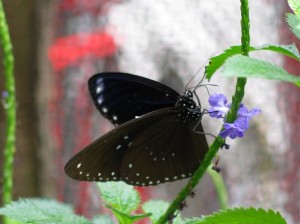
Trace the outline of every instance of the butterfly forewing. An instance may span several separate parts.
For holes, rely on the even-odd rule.
[[[118,125],[122,124],[138,116],[141,116],[152,111],[168,107],[173,107],[179,95],[176,91],[158,82],[148,79],[133,75],[124,73],[100,73],[91,77],[88,83],[90,92],[94,103],[103,116],[110,120],[113,124]]]

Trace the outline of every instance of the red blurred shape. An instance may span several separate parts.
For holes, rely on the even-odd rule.
[[[57,38],[53,44],[49,48],[48,55],[53,66],[56,71],[59,71],[69,66],[76,65],[83,58],[88,56],[97,58],[101,58],[111,56],[115,54],[117,48],[114,40],[112,36],[105,32],[101,32],[97,33],[80,33],[75,35],[71,35],[66,37]]]

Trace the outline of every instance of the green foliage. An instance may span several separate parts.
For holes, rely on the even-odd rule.
[[[73,214],[71,207],[65,204],[60,203],[54,200],[40,199],[21,199],[8,205],[3,208],[0,208],[0,215],[4,215],[10,218],[24,223],[43,224],[55,224],[59,223],[70,224],[91,224],[91,222],[83,217]]]
[[[152,200],[147,202],[142,205],[143,210],[148,213],[151,213],[151,217],[150,218],[153,223],[156,223],[160,217],[168,207],[169,205],[170,204],[166,202],[161,200]],[[178,223],[178,224],[183,222],[179,214],[174,218],[173,222],[174,224]]]
[[[133,223],[138,220],[149,216],[151,214],[139,214],[131,215],[131,211],[132,212],[137,209],[140,203],[140,197],[138,193],[134,188],[134,187],[125,183],[120,181],[121,182],[111,182],[99,183],[97,184],[100,190],[101,195],[106,204],[106,207],[110,208],[120,223],[127,224]]]
[[[286,16],[286,20],[290,27],[290,28],[294,34],[299,40],[300,38],[300,17],[296,15],[291,13],[287,13]]]
[[[108,205],[118,210],[128,214],[133,211],[136,210],[140,202],[140,198],[138,193],[134,188],[134,187],[125,183],[120,181],[121,182],[113,182],[97,183],[98,187],[99,187],[102,198]]]
[[[294,11],[296,15],[300,15],[300,1],[298,0],[288,0],[288,3],[291,9]]]
[[[265,61],[247,57],[239,55],[237,55],[228,59],[224,65],[223,72],[223,77],[236,77],[255,78],[259,78],[291,82],[299,86],[300,81],[300,77],[295,76],[290,74],[285,70],[275,65]]]
[[[109,216],[107,215],[99,215],[97,216],[96,216],[92,219],[92,223],[95,224],[113,224],[113,222]]]
[[[206,66],[205,71],[206,77],[209,81],[213,75],[225,62],[228,58],[236,54],[240,54],[241,52],[241,46],[231,46],[230,48],[225,50],[223,53],[211,58],[208,66]]]
[[[211,78],[216,71],[224,64],[227,59],[233,56],[241,53],[241,46],[231,46],[231,47],[223,52],[223,53],[216,56],[210,59],[210,64],[207,66],[205,71],[207,80],[208,79],[212,79]],[[270,45],[266,45],[255,47],[250,47],[249,50],[252,51],[264,50],[268,50],[288,56],[297,60],[300,61],[300,55],[298,50],[295,45],[296,44],[286,45],[272,45],[268,44]]]
[[[9,29],[3,5],[1,0],[0,1],[0,45],[2,48],[3,54],[0,53],[2,56],[3,67],[3,71],[5,79],[5,91],[7,92],[7,96],[5,100],[3,100],[6,114],[6,131],[5,129],[6,136],[6,140],[5,147],[3,151],[3,171],[2,188],[1,192],[2,196],[2,202],[4,205],[10,203],[12,199],[13,189],[13,166],[15,150],[16,134],[16,99],[15,90],[14,67],[14,57],[12,48],[12,44],[9,32]],[[11,221],[5,218],[3,224],[12,223]]]
[[[228,196],[227,189],[226,187],[223,179],[221,173],[219,173],[212,169],[213,167],[213,165],[211,165],[207,170],[207,172],[210,176],[214,184],[218,196],[221,209],[226,209],[228,206]]]
[[[203,216],[203,217],[190,220],[186,220],[186,224],[286,224],[286,222],[278,212],[276,214],[274,211],[270,210],[267,211],[262,209],[248,208],[237,208],[233,209],[230,209],[221,211],[208,216]]]
[[[290,28],[296,37],[300,39],[300,1],[298,0],[288,0],[289,5],[294,12],[295,14],[290,13],[286,13],[286,20],[290,27]]]
[[[300,61],[300,55],[298,50],[295,44],[285,45],[275,45],[267,44],[269,45],[265,45],[256,47],[251,47],[250,49],[251,51],[262,50],[268,50],[272,51],[276,53],[280,53],[280,54],[288,56],[299,61]]]

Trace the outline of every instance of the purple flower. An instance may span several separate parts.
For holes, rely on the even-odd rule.
[[[225,96],[222,94],[213,93],[209,98],[209,103],[211,107],[211,108],[208,109],[209,115],[212,117],[220,118],[224,118],[227,113],[229,110],[229,104],[227,104],[227,100]]]
[[[239,117],[244,117],[250,120],[252,117],[262,112],[261,111],[261,110],[257,108],[253,108],[251,111],[247,111],[249,110],[242,104],[241,104],[237,114],[238,114]]]
[[[237,137],[242,137],[244,136],[244,132],[249,128],[249,123],[247,118],[246,118],[240,117],[242,118],[237,118],[234,123],[224,123],[223,128],[224,126],[224,130],[220,132],[220,136],[225,139],[225,138],[229,136],[230,138],[234,139]]]
[[[260,113],[261,113],[261,109],[255,108],[249,111],[242,103],[237,113],[237,119],[232,123],[224,123],[223,127],[225,128],[220,132],[220,136],[225,139],[228,136],[233,139],[237,137],[243,137],[246,130],[248,130],[250,121],[252,117]],[[219,118],[223,118],[227,119],[225,117],[229,110],[231,105],[232,104],[228,103],[226,98],[223,94],[219,94],[215,93],[210,96],[209,101],[211,108],[207,109],[211,117]]]

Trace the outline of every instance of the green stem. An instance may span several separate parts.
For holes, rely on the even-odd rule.
[[[203,176],[206,170],[210,165],[218,150],[224,143],[224,139],[220,138],[222,137],[217,137],[206,154],[200,166],[194,173],[192,177],[185,187],[182,189],[176,198],[172,203],[167,210],[160,218],[157,222],[156,224],[163,224],[167,222],[171,216],[175,213],[182,202],[190,195],[192,190],[198,183]]]
[[[241,27],[242,33],[241,38],[241,42],[242,48],[241,46],[242,55],[247,56],[249,55],[250,41],[250,24],[249,13],[248,0],[240,0],[241,4]],[[237,81],[236,86],[235,93],[232,97],[232,105],[230,110],[226,118],[228,123],[230,123],[234,122],[237,116],[237,112],[244,96],[244,91],[247,80],[246,78],[238,78]]]
[[[219,149],[224,143],[224,139],[217,137],[211,146],[200,166],[194,173],[192,177],[185,187],[182,189],[176,198],[171,204],[167,210],[160,218],[157,222],[157,224],[162,224],[166,223],[169,219],[178,209],[180,205],[190,194],[192,190],[198,183],[211,163],[211,162],[217,153]],[[248,56],[249,52],[250,42],[250,24],[249,13],[248,0],[240,0],[241,4],[241,23],[242,35],[241,39],[242,45],[242,55]],[[244,96],[244,90],[246,83],[247,79],[243,78],[238,78],[236,85],[235,93],[232,98],[232,105],[229,112],[227,116],[227,122],[232,123],[236,119],[238,110],[241,102]]]
[[[207,172],[210,176],[215,186],[217,194],[219,199],[220,207],[223,211],[224,210],[228,208],[228,196],[227,189],[224,182],[222,175],[221,175],[211,168],[213,168],[213,164],[212,166],[211,164],[207,170]]]
[[[13,161],[15,150],[15,143],[16,121],[16,106],[15,91],[14,68],[14,59],[12,50],[12,46],[7,23],[3,6],[2,1],[0,0],[0,41],[2,45],[3,51],[3,60],[5,80],[6,97],[5,99],[4,106],[6,110],[6,126],[7,136],[6,143],[4,151],[4,156],[3,179],[3,204],[9,204],[12,199],[13,177]]]

